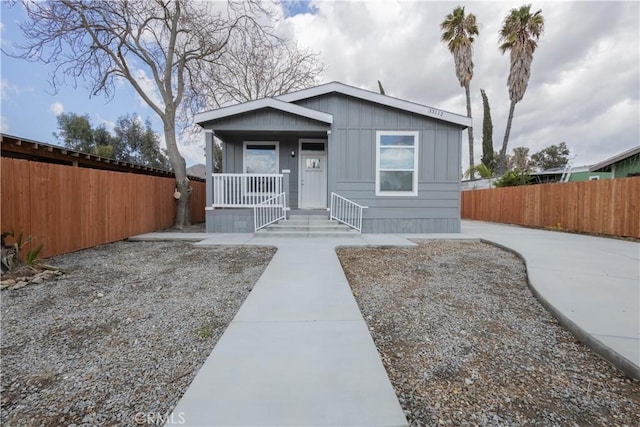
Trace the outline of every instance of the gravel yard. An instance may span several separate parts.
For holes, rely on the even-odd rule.
[[[574,339],[535,299],[528,288],[524,264],[511,253],[480,242],[436,241],[421,243],[419,248],[401,249],[348,248],[338,250],[339,257],[411,426],[439,425],[621,425],[636,426],[640,424],[640,383],[627,378]]]
[[[153,419],[172,410],[274,254],[274,249],[228,247],[212,249],[198,249],[186,243],[168,242],[119,242],[48,259],[46,263],[69,270],[67,274],[40,284],[32,284],[20,290],[2,290],[1,385],[1,424],[18,426],[99,425],[136,425],[136,420]]]

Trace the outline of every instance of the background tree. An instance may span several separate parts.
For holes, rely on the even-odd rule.
[[[195,91],[195,86],[205,77],[206,65],[216,64],[226,49],[231,38],[239,33],[260,33],[263,29],[256,19],[266,13],[257,0],[229,0],[224,8],[215,2],[145,0],[141,1],[116,0],[106,1],[74,0],[60,0],[53,2],[23,2],[28,19],[20,26],[28,41],[19,56],[25,59],[55,64],[55,72],[51,78],[54,89],[68,78],[76,84],[78,79],[84,80],[89,86],[93,95],[103,94],[108,97],[112,96],[116,82],[127,81],[162,121],[167,150],[175,175],[177,192],[176,227],[181,228],[190,223],[189,203],[191,190],[186,172],[186,164],[178,149],[176,131],[176,118],[187,90]]]
[[[533,166],[529,156],[530,149],[526,147],[517,147],[513,149],[513,155],[509,158],[508,165],[508,170],[519,170],[525,172],[530,172]]]
[[[88,115],[81,116],[74,113],[62,113],[57,116],[58,132],[53,133],[54,137],[66,147],[73,150],[91,154],[95,154],[94,131]]]
[[[99,125],[97,128],[93,129],[93,140],[95,145],[94,148],[95,154],[101,157],[110,158],[114,158],[114,150],[115,142],[113,137],[109,131],[107,130],[105,125]]]
[[[483,163],[474,166],[473,171],[478,173],[479,174],[481,178],[486,179],[491,178],[493,175],[493,171]],[[473,170],[469,169],[464,173],[464,177],[469,177],[472,171]]]
[[[475,15],[471,14],[465,16],[465,7],[457,6],[450,15],[449,13],[441,24],[442,35],[441,40],[446,43],[448,48],[453,55],[456,75],[461,86],[465,88],[466,97],[467,113],[468,117],[472,118],[470,91],[470,82],[473,76],[473,65],[472,57],[473,51],[472,44],[474,40],[473,36],[479,34]],[[474,177],[474,158],[473,135],[473,126],[468,127],[469,149],[469,156],[471,175],[472,180]]]
[[[215,142],[213,148],[213,155],[214,163],[213,167],[214,173],[221,173],[223,172],[222,163],[222,145],[217,142]]]
[[[188,102],[191,108],[185,112],[191,113],[222,106],[275,96],[314,86],[318,83],[318,78],[325,69],[319,55],[311,51],[289,43],[259,27],[234,32],[218,61],[201,64],[200,82],[191,86],[192,90],[188,94]]]
[[[569,161],[570,151],[565,142],[562,142],[557,145],[552,145],[536,153],[531,156],[532,164],[540,170],[545,170],[563,167],[567,165]]]
[[[58,124],[59,132],[53,134],[67,147],[74,150],[109,158],[166,170],[170,170],[170,164],[166,156],[160,148],[160,137],[151,127],[151,123],[148,118],[144,124],[136,114],[129,114],[119,117],[114,128],[114,136],[102,124],[94,128],[88,115],[81,116],[74,113],[63,113],[58,116]]]
[[[492,184],[496,187],[505,187],[514,186],[527,185],[531,184],[531,176],[529,172],[520,170],[516,168],[517,169],[510,170],[505,173],[498,179]]]
[[[481,161],[487,170],[494,171],[496,165],[493,146],[493,127],[490,108],[488,98],[485,91],[480,89],[483,103],[483,134],[482,139],[483,155]]]
[[[499,33],[500,49],[504,53],[510,50],[510,71],[507,82],[511,103],[503,143],[500,152],[498,171],[502,174],[506,169],[506,154],[515,106],[524,96],[529,80],[533,55],[544,27],[544,19],[540,10],[532,14],[530,5],[526,5],[516,9],[512,9],[504,21]]]
[[[150,120],[147,118],[144,124],[138,116],[132,114],[128,114],[123,116],[118,117],[114,130],[116,143],[115,158],[120,160],[166,170],[170,170],[170,164],[167,158],[160,148],[160,139],[158,134],[152,130]]]

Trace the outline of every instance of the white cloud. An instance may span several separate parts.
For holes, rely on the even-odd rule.
[[[206,162],[204,146],[205,136],[202,131],[194,127],[186,130],[182,133],[183,134],[178,136],[178,148],[181,154],[185,159],[187,167],[199,163],[203,164]],[[161,146],[166,149],[166,146],[163,133],[161,140]]]
[[[109,132],[113,132],[113,131],[115,127],[115,122],[109,120],[105,118],[98,113],[94,113],[97,121],[98,126],[100,125],[104,125]]]
[[[64,112],[64,105],[60,102],[57,101],[57,102],[52,103],[50,106],[50,110],[56,117]]]
[[[141,87],[143,91],[152,102],[162,109],[164,108],[164,104],[156,86],[152,78],[149,77],[143,69],[137,69],[133,74],[135,79]],[[138,94],[137,95],[141,106],[149,107],[146,101]]]
[[[581,162],[595,162],[639,143],[640,139],[640,31],[640,5],[636,2],[547,2],[532,5],[533,11],[541,9],[546,21],[545,30],[534,56],[530,81],[524,99],[516,105],[508,149],[527,145],[532,153],[550,145],[565,141]],[[326,66],[324,81],[336,80],[377,92],[377,80],[381,80],[387,94],[466,115],[465,95],[455,76],[453,58],[440,39],[440,21],[458,5],[452,2],[388,1],[357,2],[313,1],[314,14],[300,14],[287,18],[282,24],[283,32],[296,38],[300,44],[321,53]],[[493,142],[496,150],[501,147],[510,104],[506,83],[509,70],[509,54],[502,55],[498,48],[498,31],[509,10],[523,5],[516,2],[468,2],[465,12],[476,14],[481,33],[474,42],[474,75],[471,85],[475,158],[478,163],[482,155],[482,105],[479,88],[485,89],[489,98],[494,128]],[[467,136],[464,132],[462,160],[464,169],[468,164]]]
[[[5,133],[9,131],[10,127],[5,116],[0,116],[0,132],[1,132]]]
[[[20,87],[16,85],[11,83],[7,79],[3,78],[0,81],[0,94],[1,98],[5,100],[10,99],[14,96],[19,95],[22,91]]]

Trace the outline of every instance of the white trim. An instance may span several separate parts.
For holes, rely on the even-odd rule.
[[[615,167],[614,163],[620,162],[628,158],[640,153],[640,145],[639,145],[609,158],[596,164],[595,164],[588,168],[590,172],[596,172],[600,169],[604,168],[611,165],[613,174]]]
[[[298,143],[298,209],[306,209],[301,207],[302,183],[303,164],[302,163],[302,154],[321,153],[317,151],[302,150],[302,143],[305,142],[324,143],[325,147],[324,153],[326,176],[327,181],[326,186],[326,193],[328,192],[328,180],[329,174],[328,163],[328,139],[299,138]],[[327,194],[325,194],[325,204],[327,204],[326,201],[328,199]]]
[[[270,108],[300,116],[315,120],[329,124],[333,124],[333,116],[329,114],[273,98],[265,98],[257,100],[251,101],[200,113],[194,116],[195,123],[201,125],[207,122],[265,108]]]
[[[326,84],[278,96],[276,99],[288,102],[294,102],[300,100],[335,92],[372,102],[430,117],[460,125],[466,128],[472,126],[472,121],[469,117],[449,112],[424,105],[388,96],[336,82],[332,82]]]
[[[376,158],[375,175],[375,192],[376,196],[381,196],[385,197],[392,196],[396,196],[404,197],[409,196],[413,197],[418,195],[419,151],[420,140],[419,139],[419,131],[376,131],[376,150],[375,154]],[[410,135],[414,137],[414,144],[413,148],[414,152],[414,161],[412,191],[380,191],[380,141],[381,137],[386,135]]]
[[[270,173],[277,174],[279,169],[279,141],[243,141],[243,148],[242,167],[243,173],[247,175],[246,164],[246,155],[247,145],[275,145],[276,153],[276,160],[275,171]]]

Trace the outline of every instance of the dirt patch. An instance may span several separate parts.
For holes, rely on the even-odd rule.
[[[338,255],[411,426],[457,425],[638,425],[640,421],[640,382],[629,379],[576,340],[534,298],[527,285],[524,264],[514,255],[487,244],[476,242],[437,241],[421,243],[417,249],[381,249],[351,248],[338,250]]]

